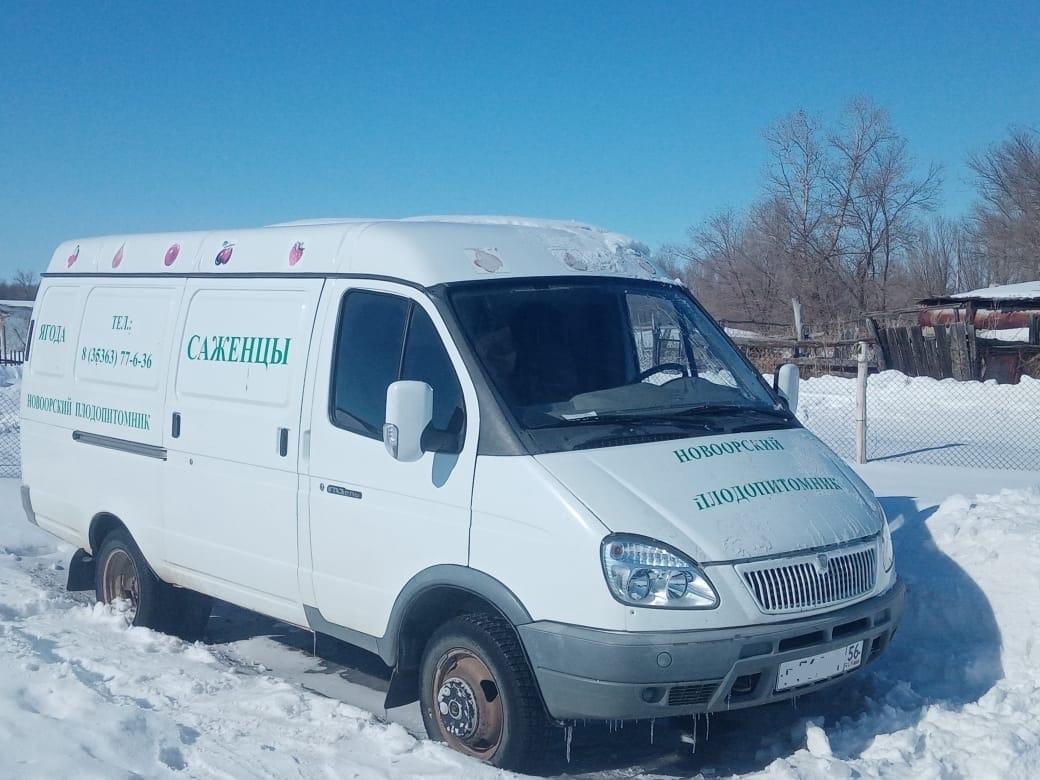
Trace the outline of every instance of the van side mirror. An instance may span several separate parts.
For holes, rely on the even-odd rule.
[[[779,367],[774,377],[774,388],[786,401],[791,412],[795,413],[797,409],[800,377],[799,368],[793,364],[785,364]]]
[[[421,442],[423,434],[432,419],[433,409],[433,391],[430,385],[424,382],[408,380],[392,382],[387,389],[385,423],[383,427],[383,442],[391,456],[397,461],[412,462],[421,458],[423,454]]]

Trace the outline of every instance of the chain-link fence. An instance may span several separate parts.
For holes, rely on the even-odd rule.
[[[20,458],[19,415],[21,366],[2,365],[0,369],[0,477],[21,477]]]
[[[867,457],[868,461],[893,460],[967,467],[1040,471],[1040,381],[1024,375],[1018,384],[909,377],[893,370],[870,375],[867,386]],[[804,424],[842,457],[855,459],[856,413],[856,378],[822,376],[801,382],[798,415]]]
[[[1024,376],[1018,384],[909,377],[893,370],[870,375],[867,387],[867,460],[872,461],[892,460],[966,467],[1040,471],[1040,380]],[[855,377],[823,376],[801,381],[798,415],[805,426],[844,458],[855,460],[857,390]],[[20,478],[19,414],[20,366],[4,366],[0,368],[0,477]]]

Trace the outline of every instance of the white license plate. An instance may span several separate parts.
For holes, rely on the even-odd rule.
[[[858,642],[848,646],[817,655],[784,663],[779,666],[776,686],[776,690],[780,691],[836,676],[859,667],[863,659],[863,642]]]

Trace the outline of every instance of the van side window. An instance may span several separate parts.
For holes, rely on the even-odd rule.
[[[332,373],[330,417],[334,425],[372,438],[381,438],[385,416],[386,388],[398,377],[406,324],[410,302],[406,299],[386,294],[358,291],[345,294],[341,307]]]
[[[433,426],[439,430],[457,432],[461,424],[463,409],[462,390],[452,364],[439,335],[428,315],[420,306],[414,305],[406,343],[401,379],[424,381],[433,388]]]
[[[389,385],[399,379],[425,381],[434,391],[433,427],[443,431],[461,432],[463,416],[462,390],[450,359],[432,321],[422,307],[404,298],[387,294],[353,290],[345,295],[341,306],[332,373],[330,418],[335,426],[372,438],[381,439],[385,415],[386,392]]]

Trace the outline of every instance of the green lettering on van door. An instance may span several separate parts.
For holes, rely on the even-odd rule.
[[[202,336],[194,333],[188,340],[186,346],[186,356],[188,360],[233,363],[247,363],[263,365],[288,365],[291,338],[241,336]]]
[[[38,341],[57,343],[64,343],[66,340],[66,330],[64,326],[51,324],[41,324],[38,333]]]

